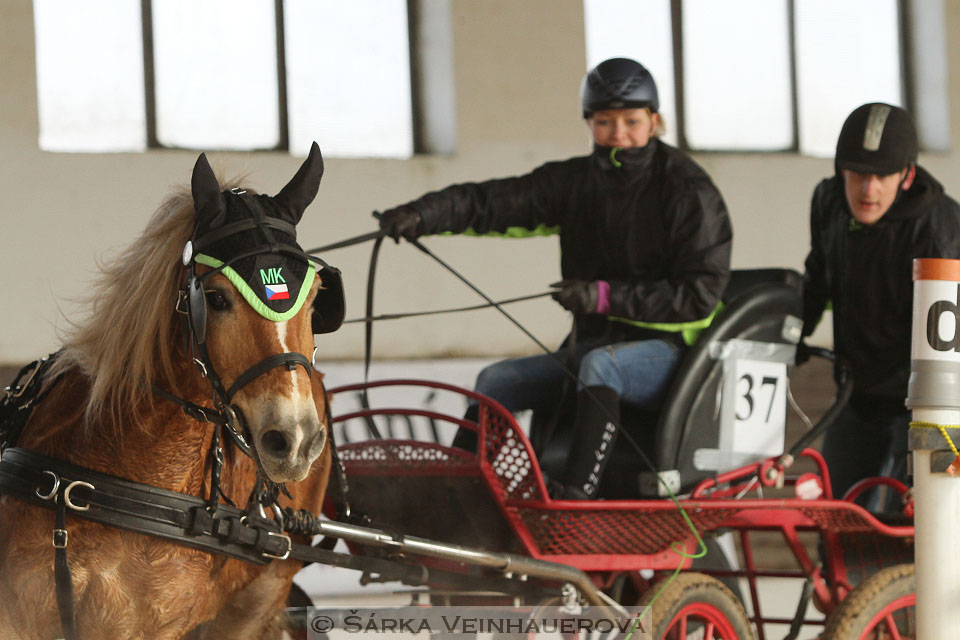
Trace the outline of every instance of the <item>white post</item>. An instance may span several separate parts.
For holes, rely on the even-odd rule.
[[[915,509],[915,538],[917,637],[923,640],[951,640],[957,637],[960,620],[960,479],[945,472],[955,457],[940,431],[935,428],[911,428],[909,440],[912,457]],[[942,425],[960,425],[960,260],[918,259],[914,261],[914,288],[911,374],[907,402],[914,421]],[[960,429],[954,428],[947,431],[954,443],[960,443]]]

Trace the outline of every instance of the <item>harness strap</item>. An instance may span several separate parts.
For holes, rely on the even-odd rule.
[[[68,541],[68,533],[66,529],[66,510],[65,485],[61,484],[56,495],[56,504],[55,527],[53,531],[53,545],[55,549],[55,586],[62,633],[66,640],[76,640],[77,636],[76,623],[75,598],[71,573],[66,552]]]
[[[51,380],[47,380],[48,371],[62,350],[33,362],[23,367],[9,386],[5,387],[0,397],[0,450],[15,445],[35,406],[39,404],[61,379],[62,373]]]
[[[312,364],[310,359],[298,352],[289,352],[272,355],[255,364],[239,375],[225,394],[226,402],[230,403],[234,395],[245,386],[264,373],[276,367],[285,366],[293,372],[298,364],[303,367],[310,377],[312,373]]]
[[[219,504],[215,513],[210,512],[204,499],[121,479],[77,466],[20,448],[12,448],[4,451],[0,464],[0,492],[44,508],[53,509],[62,504],[73,516],[109,526],[165,539],[206,552],[220,554],[261,565],[266,564],[272,559],[287,558],[292,546],[290,539],[272,519],[254,517],[235,507]],[[51,500],[51,482],[66,487],[63,500],[54,505]],[[71,495],[67,495],[70,486],[74,487]]]
[[[193,419],[199,422],[208,422],[219,425],[223,425],[227,423],[227,419],[226,415],[214,409],[190,402],[172,394],[159,387],[153,386],[153,393],[182,407],[184,413]]]
[[[273,227],[295,238],[296,234],[295,226],[276,218],[265,216],[262,220],[247,218],[209,231],[200,238],[193,242],[194,251],[199,253],[203,248],[211,245],[229,236],[262,226]]]

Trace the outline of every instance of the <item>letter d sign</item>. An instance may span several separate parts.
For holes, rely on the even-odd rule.
[[[946,300],[939,300],[930,305],[927,315],[926,330],[928,345],[937,351],[960,351],[960,306],[956,303]],[[945,314],[950,314],[951,335],[949,340],[944,340],[941,329],[941,317]],[[956,299],[960,303],[960,285],[958,285]]]
[[[960,277],[960,260],[932,259],[919,259],[914,261],[914,284],[912,350],[912,360],[960,362]]]

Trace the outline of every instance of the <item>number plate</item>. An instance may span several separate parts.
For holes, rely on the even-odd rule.
[[[724,406],[721,434],[720,448],[728,451],[766,456],[778,455],[783,452],[785,436],[787,367],[784,363],[751,360],[737,360],[732,364],[733,375],[728,377],[726,383],[735,382],[726,386],[723,401]]]

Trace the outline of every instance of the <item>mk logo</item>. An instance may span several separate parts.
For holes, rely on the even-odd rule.
[[[260,273],[262,281],[262,284],[266,285],[271,284],[285,283],[285,280],[281,274],[282,267],[272,267],[274,268],[260,269]]]

